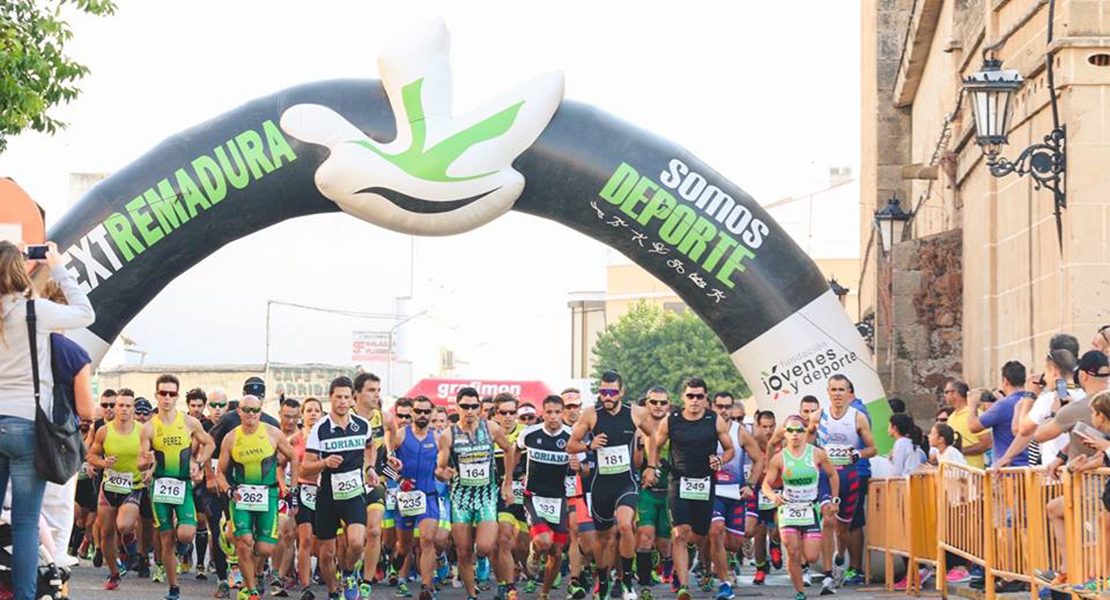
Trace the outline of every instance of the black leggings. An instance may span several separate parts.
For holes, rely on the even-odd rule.
[[[215,567],[216,575],[220,580],[226,580],[228,573],[228,566],[227,559],[220,545],[221,527],[222,518],[227,508],[226,498],[214,494],[205,488],[202,493],[202,509],[207,519],[209,534],[211,556]]]

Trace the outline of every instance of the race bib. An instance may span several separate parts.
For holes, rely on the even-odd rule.
[[[804,503],[788,503],[779,507],[778,518],[778,524],[781,526],[807,526],[815,524],[814,512],[812,503],[806,502]]]
[[[570,475],[565,477],[565,492],[567,497],[575,497],[577,494],[577,475]]]
[[[167,477],[155,479],[152,498],[155,503],[178,505],[183,505],[186,493],[186,481]]]
[[[561,523],[562,517],[562,498],[550,498],[533,496],[532,501],[538,517],[553,524],[557,525]]]
[[[605,475],[618,474],[630,471],[631,460],[628,446],[617,446],[615,447],[604,447],[597,450],[599,469],[600,474]]]
[[[459,472],[460,480],[463,486],[471,487],[488,485],[490,481],[490,462],[486,461],[471,463],[464,463],[460,464]]]
[[[751,474],[754,464],[746,462],[743,467],[743,472],[745,481],[751,481]]]
[[[364,493],[362,473],[358,468],[350,471],[339,473],[335,473],[331,474],[332,493],[334,500],[347,500],[358,496]]]
[[[397,504],[397,488],[387,488],[386,493],[386,499],[385,506],[387,510],[396,510]]]
[[[268,496],[269,488],[264,485],[239,485],[237,489],[238,497],[236,501],[236,508],[247,511],[256,512],[266,512],[269,508]]]
[[[520,481],[512,481],[513,503],[515,505],[522,505],[524,501],[525,484]]]
[[[115,493],[124,494],[130,494],[133,489],[133,473],[129,472],[117,472],[109,469],[104,472],[104,490]]]
[[[300,500],[302,505],[311,510],[315,510],[316,506],[316,499],[318,488],[316,485],[302,484],[300,487]]]
[[[216,458],[212,458],[211,461],[211,468],[213,472],[218,473],[219,471],[218,465],[219,463],[219,459],[218,457]]]
[[[765,510],[772,509],[776,507],[775,503],[768,497],[764,493],[761,485],[758,493],[758,510]]]
[[[693,478],[681,477],[679,485],[679,498],[687,500],[708,501],[710,496],[710,477],[698,478]]]
[[[784,489],[783,496],[787,503],[807,503],[817,501],[818,490],[816,486],[807,486],[799,488],[789,487]]]
[[[851,464],[851,455],[852,447],[847,445],[835,444],[830,444],[824,448],[831,463],[836,466],[845,466]]]
[[[421,491],[411,491],[409,492],[399,492],[397,495],[397,504],[402,516],[411,517],[425,514],[427,507],[427,499],[425,493]]]
[[[292,487],[292,469],[291,465],[287,465],[285,472],[284,479],[286,488]]]

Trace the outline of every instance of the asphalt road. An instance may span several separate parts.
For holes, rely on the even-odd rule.
[[[75,567],[70,586],[70,597],[74,600],[158,600],[164,597],[167,590],[166,584],[152,582],[148,579],[137,579],[133,574],[125,577],[119,590],[109,592],[102,588],[107,575],[107,569],[96,569],[84,561],[81,566]],[[735,589],[736,598],[794,598],[794,591],[784,570],[771,573],[765,586],[754,586],[747,583],[751,581],[752,567],[745,567],[740,581],[746,582]],[[214,576],[210,575],[209,581],[196,581],[194,573],[181,577],[182,598],[191,599],[211,599],[215,590]],[[904,594],[886,594],[879,584],[861,587],[842,588],[836,597],[852,600],[882,597],[904,597]],[[464,589],[444,588],[438,596],[439,600],[465,600]],[[372,596],[373,600],[394,600],[396,588],[375,587]],[[675,596],[667,586],[656,586],[653,590],[655,599],[674,600]],[[563,600],[565,596],[565,588],[552,590],[551,600]],[[699,600],[712,600],[715,594],[696,591],[693,596]],[[320,585],[314,588],[318,600],[326,600],[326,592]],[[480,594],[480,600],[493,600],[493,590]],[[520,593],[521,600],[536,600],[537,594]],[[811,598],[818,598],[819,587],[809,588]],[[290,600],[299,600],[299,593],[290,592]],[[415,593],[419,591],[417,586],[410,586]]]

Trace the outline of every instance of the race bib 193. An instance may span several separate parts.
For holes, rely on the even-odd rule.
[[[236,508],[247,511],[256,512],[265,512],[268,510],[269,490],[268,486],[262,485],[239,485],[237,488],[238,498],[236,501]]]
[[[154,502],[162,504],[181,505],[184,503],[186,492],[186,481],[167,477],[155,479],[152,498]]]
[[[532,501],[538,517],[553,524],[558,525],[562,519],[562,498],[552,498],[533,496]]]
[[[339,473],[335,473],[331,474],[332,495],[335,500],[345,500],[354,498],[364,493],[362,473],[358,468],[350,471]]]
[[[606,447],[598,448],[597,453],[599,469],[600,474],[605,475],[624,473],[630,470],[631,460],[628,446],[617,446],[615,447]]]
[[[693,478],[681,477],[679,487],[679,498],[687,500],[708,501],[710,497],[710,478]]]

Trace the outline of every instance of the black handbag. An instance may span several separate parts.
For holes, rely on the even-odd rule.
[[[35,465],[38,476],[46,481],[61,485],[65,483],[76,474],[85,458],[85,449],[71,403],[62,398],[55,397],[52,414],[48,416],[41,406],[35,306],[34,300],[28,300],[26,306],[28,331],[32,362],[32,369],[36,410],[35,425],[36,436]],[[59,386],[55,385],[54,389],[56,394]]]

